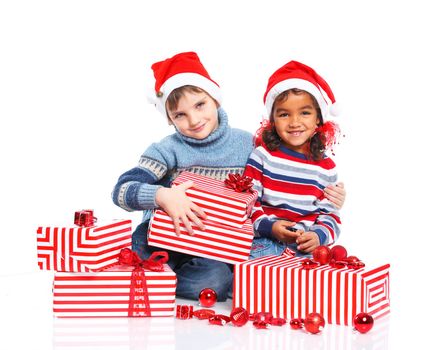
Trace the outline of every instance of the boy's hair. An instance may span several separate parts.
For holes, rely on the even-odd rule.
[[[270,150],[275,150],[279,148],[283,143],[278,134],[274,125],[274,119],[273,115],[276,102],[281,102],[285,101],[290,93],[297,95],[305,93],[312,97],[313,105],[317,111],[317,116],[319,121],[319,125],[323,125],[323,119],[322,115],[321,110],[317,101],[314,96],[307,92],[300,89],[294,88],[285,91],[278,95],[274,101],[270,115],[270,123],[263,129],[261,137],[262,141],[267,147]],[[322,159],[324,154],[325,148],[325,140],[323,139],[324,135],[317,131],[315,135],[314,134],[309,142],[309,151],[307,156],[313,160],[318,160]]]
[[[169,95],[166,102],[166,109],[172,111],[176,110],[180,99],[183,97],[186,92],[193,93],[205,93],[211,98],[215,101],[216,105],[219,106],[218,100],[217,102],[215,98],[214,98],[206,91],[196,86],[190,85],[185,85],[180,87],[173,90]]]

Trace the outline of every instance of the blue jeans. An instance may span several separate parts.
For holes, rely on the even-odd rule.
[[[295,244],[288,244],[267,238],[258,237],[253,239],[253,242],[249,258],[252,259],[270,255],[282,255],[287,247],[296,252],[295,256],[300,257],[309,257],[312,255],[298,251]]]
[[[167,251],[169,255],[169,260],[167,263],[177,275],[177,281],[176,296],[198,301],[198,296],[201,290],[205,288],[211,288],[216,291],[218,297],[218,301],[226,301],[229,290],[232,290],[232,282],[233,276],[232,271],[232,267],[225,263],[209,259],[189,255],[182,253],[171,251]],[[148,258],[155,251],[162,251],[165,249],[149,246],[147,242],[147,236],[149,221],[141,223],[132,234],[132,250],[136,252],[143,260]]]

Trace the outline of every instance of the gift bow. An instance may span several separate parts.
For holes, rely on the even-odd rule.
[[[137,253],[128,248],[123,248],[120,253],[118,260],[118,265],[127,265],[134,266],[131,277],[130,295],[128,311],[128,316],[140,316],[140,305],[144,303],[145,309],[145,316],[151,316],[151,312],[145,273],[145,268],[151,271],[160,272],[164,271],[164,265],[168,260],[168,253],[164,251],[153,252],[151,256],[146,260],[142,260]]]
[[[245,192],[249,191],[252,192],[253,183],[252,182],[252,178],[247,176],[236,173],[237,174],[228,174],[228,175],[224,182],[227,187],[231,188],[237,192]]]

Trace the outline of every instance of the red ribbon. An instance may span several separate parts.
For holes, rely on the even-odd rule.
[[[151,312],[145,273],[145,269],[152,271],[159,272],[164,271],[164,265],[162,265],[168,261],[168,252],[162,251],[154,252],[147,260],[142,260],[137,253],[128,248],[122,249],[118,258],[118,265],[125,265],[134,266],[131,277],[130,296],[129,300],[128,315],[130,317],[137,316],[141,316],[140,308],[141,310],[142,306],[145,310],[143,314],[148,317],[151,316]]]
[[[74,217],[74,224],[78,226],[85,227],[89,227],[94,226],[94,225],[97,220],[93,213],[94,211],[90,209],[84,209],[86,210],[76,211]]]
[[[252,178],[251,178],[247,176],[236,173],[237,174],[228,174],[228,176],[225,180],[224,182],[227,187],[231,188],[237,192],[252,192],[253,183],[252,182]]]

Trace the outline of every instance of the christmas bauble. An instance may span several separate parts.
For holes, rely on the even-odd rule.
[[[347,256],[347,251],[344,247],[340,245],[336,245],[331,248],[331,259],[335,260],[336,261],[344,260]]]
[[[211,307],[216,303],[217,299],[217,294],[213,289],[209,288],[204,288],[206,289],[201,290],[199,294],[199,302],[201,306],[206,307]]]
[[[249,316],[248,311],[241,307],[238,307],[233,309],[230,315],[230,318],[233,325],[238,327],[243,326],[247,323],[249,319]]]
[[[318,246],[313,252],[313,259],[321,264],[328,264],[331,258],[331,249],[326,246]]]
[[[363,312],[356,315],[353,320],[354,325],[355,329],[361,333],[366,333],[372,329],[374,322],[374,320],[372,316],[368,314]]]
[[[312,313],[308,314],[304,322],[304,328],[309,332],[315,334],[319,333],[323,329],[325,325],[325,321],[323,317],[318,313]]]

